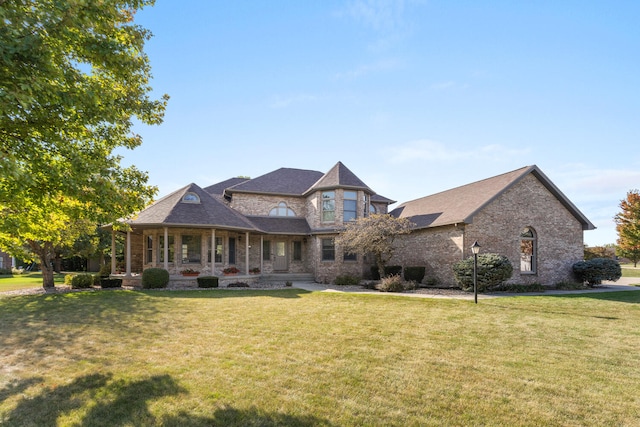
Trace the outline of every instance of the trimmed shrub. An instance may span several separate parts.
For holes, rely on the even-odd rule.
[[[355,276],[349,275],[340,275],[342,276],[337,276],[334,282],[335,285],[344,286],[357,286],[360,282],[360,278]]]
[[[400,275],[391,275],[393,276],[388,276],[382,279],[380,283],[376,287],[379,291],[384,292],[401,292],[405,290],[403,281]]]
[[[111,265],[109,264],[105,264],[101,266],[99,272],[100,277],[109,277],[111,273]]]
[[[219,278],[216,276],[201,276],[196,279],[199,288],[218,288],[219,284]]]
[[[73,289],[82,289],[91,288],[94,282],[94,278],[92,274],[79,274],[75,275],[69,275],[65,276],[65,284],[68,276],[71,276],[70,280],[70,284]]]
[[[590,286],[599,285],[601,284],[603,280],[616,281],[621,277],[621,268],[619,262],[610,258],[594,258],[587,261],[579,261],[573,265],[573,271],[578,281],[585,283]]]
[[[513,267],[507,257],[497,254],[487,253],[478,255],[477,276],[477,287],[479,292],[485,291],[501,284],[510,278],[513,272]],[[473,256],[453,264],[454,275],[456,280],[461,286],[464,291],[473,291],[473,280],[474,258]]]
[[[117,288],[122,286],[122,279],[118,278],[98,277],[96,278],[97,283],[96,284],[98,285],[102,288]]]
[[[9,268],[0,268],[0,275],[5,276],[11,276],[12,274],[12,270]]]
[[[419,266],[412,267],[404,267],[404,279],[408,281],[414,281],[420,283],[423,279],[425,275],[426,268]]]
[[[370,272],[371,280],[380,280],[380,276],[379,271],[377,266],[371,266],[370,268]]]
[[[149,268],[144,270],[142,274],[142,285],[143,289],[150,289],[165,288],[168,284],[170,276],[168,271],[161,268]]]
[[[390,276],[401,275],[402,271],[402,266],[396,265],[394,266],[385,266],[384,270],[385,274],[385,276]]]

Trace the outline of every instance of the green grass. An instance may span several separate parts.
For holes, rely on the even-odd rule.
[[[334,293],[312,293],[293,289],[272,291],[104,291],[0,298],[0,425],[165,425],[169,426],[250,425],[346,426],[353,425],[484,425],[523,426],[558,425],[605,426],[636,425],[640,396],[640,292],[484,299],[476,305],[469,301]]]
[[[626,265],[622,265],[622,277],[640,277],[640,267],[634,268],[632,264],[628,264]]]
[[[42,274],[38,271],[33,273],[28,273],[18,274],[11,276],[0,276],[0,292],[16,290],[42,287],[43,283],[42,278]],[[54,274],[54,284],[64,284],[64,274]]]

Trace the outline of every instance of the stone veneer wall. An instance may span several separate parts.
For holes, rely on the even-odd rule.
[[[414,265],[426,265],[425,281],[434,277],[442,285],[455,285],[451,266],[458,260],[471,256],[470,246],[477,240],[481,246],[481,253],[497,253],[509,257],[514,268],[514,273],[509,282],[525,284],[536,283],[551,285],[564,281],[574,281],[571,266],[583,258],[583,232],[581,223],[532,175],[528,175],[520,182],[495,199],[473,218],[473,223],[464,225],[441,227],[417,231],[407,236],[400,236],[396,242],[396,251],[390,264],[407,266]],[[537,271],[533,274],[520,271],[520,235],[525,227],[532,227],[537,234]]]
[[[464,238],[464,225],[455,225],[419,230],[409,235],[398,236],[394,244],[394,255],[388,265],[400,265],[404,267],[413,266],[426,266],[424,282],[435,281],[438,285],[451,286],[456,285],[451,267],[454,263],[462,259]]]
[[[305,199],[301,197],[274,196],[270,195],[237,193],[234,192],[230,207],[245,215],[256,215],[267,216],[272,209],[277,207],[280,202],[285,202],[290,209],[292,209],[297,217],[303,217],[307,216]]]
[[[466,226],[465,246],[465,255],[471,256],[469,248],[476,239],[482,247],[480,251],[503,254],[510,259],[515,270],[510,282],[523,284],[536,283],[551,285],[564,281],[573,281],[572,265],[583,258],[584,249],[582,224],[540,183],[536,177],[530,174],[495,200],[474,218],[473,224]],[[533,227],[537,236],[537,271],[533,274],[520,271],[520,235],[525,227]]]

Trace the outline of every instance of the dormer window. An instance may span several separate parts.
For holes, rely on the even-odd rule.
[[[182,199],[182,202],[187,203],[200,203],[200,199],[198,195],[192,192],[189,192],[185,194]]]
[[[295,216],[295,212],[292,209],[288,208],[287,204],[284,202],[280,202],[277,207],[273,208],[269,213],[269,216]]]

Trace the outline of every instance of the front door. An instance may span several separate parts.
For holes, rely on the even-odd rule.
[[[288,270],[288,262],[287,245],[285,241],[275,241],[275,250],[274,271],[284,271]]]

